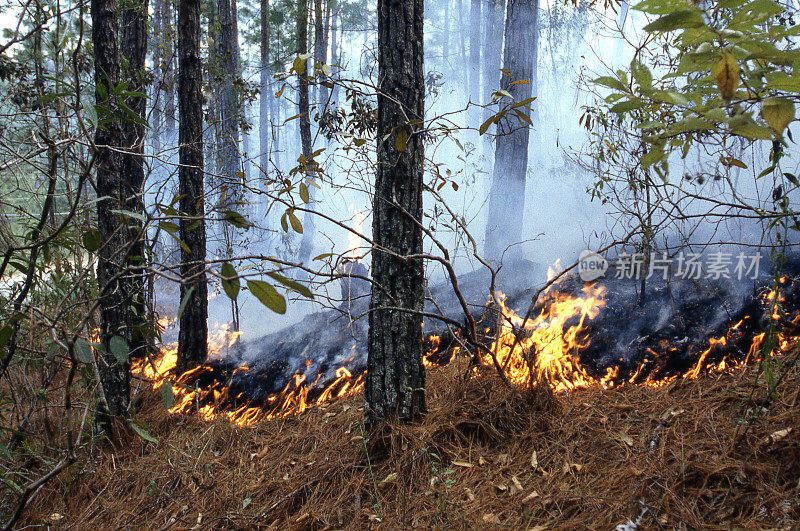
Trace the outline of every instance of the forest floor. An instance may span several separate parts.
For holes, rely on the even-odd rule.
[[[362,427],[362,398],[360,394],[318,405],[297,416],[264,421],[251,428],[235,427],[224,419],[205,424],[200,418],[166,414],[157,392],[145,397],[136,416],[159,441],[152,444],[132,434],[116,452],[98,446],[89,459],[53,480],[27,508],[21,525],[43,525],[55,528],[136,528],[159,529],[245,528],[311,529],[490,528],[507,529],[610,529],[630,521],[644,528],[792,528],[800,518],[800,384],[796,368],[780,383],[767,410],[753,405],[750,396],[764,397],[764,383],[756,384],[757,367],[673,381],[660,387],[629,385],[607,391],[599,386],[557,394],[549,406],[540,398],[511,393],[492,372],[464,379],[465,365],[458,362],[428,371],[428,414],[420,424],[399,429],[366,447]]]

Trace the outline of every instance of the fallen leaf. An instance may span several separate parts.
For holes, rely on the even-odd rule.
[[[397,480],[398,474],[394,472],[389,474],[379,483],[379,486],[384,486]]]
[[[563,473],[569,473],[573,468],[576,472],[580,472],[584,469],[583,465],[582,465],[575,463],[567,463],[565,462],[563,469]]]
[[[473,491],[469,488],[465,488],[465,490],[467,497],[469,500],[470,501],[474,501],[475,499],[475,495]]]
[[[492,513],[488,513],[483,516],[483,520],[485,523],[492,524],[501,524],[501,522],[497,516]]]
[[[470,463],[462,461],[453,461],[452,464],[459,467],[470,468],[474,466]]]
[[[531,459],[530,463],[532,468],[536,471],[539,467],[538,459],[536,450],[535,449],[532,453]]]
[[[618,435],[618,439],[627,445],[627,446],[632,447],[634,446],[634,440],[626,433],[619,433]]]
[[[537,491],[533,491],[527,495],[522,501],[522,503],[527,503],[540,496]]]
[[[503,492],[507,491],[508,490],[508,486],[504,484],[494,484],[495,488],[500,491]]]
[[[478,462],[478,463],[480,466],[484,466],[488,463],[487,462],[483,456],[480,456]]]
[[[505,453],[498,455],[498,456],[496,460],[498,464],[504,465],[508,463],[509,461],[509,455],[506,453]]]
[[[523,491],[524,490],[517,476],[512,476],[512,482],[514,485],[519,491]]]
[[[792,428],[788,428],[780,430],[774,432],[760,441],[760,446],[770,445],[775,443],[786,437],[792,430]]]

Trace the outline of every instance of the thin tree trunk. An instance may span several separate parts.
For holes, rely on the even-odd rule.
[[[163,107],[162,90],[163,77],[161,76],[163,59],[163,30],[162,9],[161,4],[166,0],[155,0],[154,4],[153,35],[152,45],[153,53],[153,71],[156,78],[151,91],[153,104],[153,109],[151,118],[152,140],[154,152],[157,155],[160,150],[160,136],[161,132]]]
[[[508,247],[522,240],[522,225],[525,203],[525,184],[527,169],[529,130],[528,123],[510,112],[499,124],[496,142],[495,161],[490,198],[484,252],[487,259],[498,261],[505,255],[506,261],[522,258],[519,246]],[[538,37],[538,6],[535,0],[509,0],[507,11],[505,29],[504,71],[508,74],[501,77],[501,87],[512,95],[513,101],[518,102],[530,98],[535,80],[534,64]],[[521,79],[529,83],[513,84]]]
[[[177,361],[177,371],[182,372],[203,362],[207,355],[207,283],[205,273],[206,240],[204,216],[202,110],[202,62],[200,50],[200,0],[180,0],[178,26],[179,78],[178,85],[180,118],[179,131],[180,156],[179,185],[181,217],[179,234],[186,247],[181,246],[181,308]]]
[[[503,37],[501,29],[503,25],[505,10],[505,2],[501,0],[488,0],[485,19],[485,30],[483,72],[483,103],[488,106],[483,111],[482,123],[489,119],[496,109],[488,105],[494,92],[499,89],[500,70],[501,66],[500,61]],[[492,124],[483,136],[483,153],[488,162],[487,169],[491,174],[491,163],[494,154],[492,140],[496,128]]]
[[[330,60],[337,68],[337,72],[341,67],[341,52],[339,48],[338,23],[339,17],[338,12],[338,7],[335,3],[332,12],[332,19],[330,39]],[[334,74],[333,87],[331,90],[331,111],[335,110],[338,106],[338,96],[339,86],[336,82],[336,74]],[[329,4],[334,1],[335,0],[329,0]]]
[[[405,258],[410,255],[420,255],[423,250],[422,231],[423,143],[421,123],[424,117],[423,27],[423,0],[378,0],[378,80],[377,171],[373,205],[373,237],[375,244],[372,256],[373,285],[369,318],[368,369],[364,392],[366,424],[373,427],[387,420],[412,421],[425,413],[425,371],[422,362],[422,319],[424,280],[424,265],[421,258]]]
[[[239,120],[241,109],[236,85],[240,77],[238,37],[237,38],[234,7],[231,0],[218,0],[220,35],[220,52],[222,81],[220,105],[221,125],[221,188],[222,200],[219,205],[222,212],[238,209],[242,201],[241,171],[241,156],[239,150],[240,131]],[[229,223],[222,221],[222,227],[226,248],[224,252],[228,256],[232,256],[236,238],[236,228]]]
[[[312,143],[310,122],[308,68],[309,61],[305,61],[302,72],[297,72],[298,78],[298,100],[299,124],[302,153],[306,163],[311,160],[312,148]],[[308,18],[307,0],[298,0],[297,28],[298,52],[301,56],[307,53],[307,40]],[[301,263],[306,263],[310,257],[314,227],[313,220],[305,216],[304,221],[303,234],[297,260]]]
[[[485,0],[471,0],[470,21],[470,53],[469,76],[469,99],[474,103],[479,102],[480,98],[481,51],[480,40],[480,35],[482,3]],[[477,128],[480,124],[477,123],[481,115],[479,107],[470,108],[469,117],[469,126]]]
[[[164,108],[164,116],[166,128],[166,133],[170,139],[174,134],[176,126],[175,101],[175,91],[176,87],[175,80],[175,29],[173,4],[171,0],[162,0],[162,20],[165,44],[164,49],[163,80],[164,79],[162,96]]]
[[[269,174],[270,128],[270,108],[271,100],[275,98],[271,90],[269,60],[270,34],[269,19],[269,0],[261,0],[260,29],[261,34],[260,49],[260,102],[259,125],[260,154],[259,163],[262,179],[266,179]]]
[[[139,119],[138,123],[129,118],[123,122],[124,145],[130,152],[122,157],[122,180],[125,186],[126,209],[141,214],[144,210],[143,197],[145,176],[144,167],[144,147],[146,108],[146,98],[133,96],[126,101],[127,105]],[[130,81],[129,90],[146,94],[146,80],[145,61],[147,52],[148,0],[139,0],[136,4],[126,3],[122,15],[123,30],[122,41],[122,52],[124,60],[124,78]],[[128,337],[131,356],[143,358],[147,345],[143,332],[146,321],[145,288],[144,275],[145,257],[144,230],[140,220],[133,218],[128,220],[129,239],[132,248],[128,254],[127,266],[134,270],[125,280],[128,284],[126,291],[130,294],[135,325]]]
[[[98,357],[98,366],[104,399],[97,411],[97,420],[110,431],[109,416],[122,416],[128,412],[130,374],[128,361],[119,360],[111,353],[110,340],[116,336],[127,337],[126,307],[130,304],[125,292],[125,284],[120,279],[125,267],[127,245],[123,214],[115,213],[125,209],[125,189],[121,177],[121,157],[118,150],[122,145],[123,135],[113,95],[120,78],[120,54],[118,42],[119,29],[116,0],[91,0],[92,34],[95,67],[96,105],[106,109],[111,119],[95,131],[97,196],[102,199],[97,203],[98,228],[102,244],[98,252],[98,280],[100,291],[100,339],[106,351]]]
[[[459,33],[459,44],[461,59],[461,65],[466,65],[467,63],[466,47],[465,42],[465,28],[463,10],[463,0],[457,0],[458,21],[460,30]],[[464,71],[464,83],[465,91],[468,92],[468,77]]]

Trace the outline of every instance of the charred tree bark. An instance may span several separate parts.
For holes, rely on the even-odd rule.
[[[262,179],[266,179],[269,173],[270,129],[270,99],[274,99],[274,95],[271,90],[269,60],[270,33],[269,20],[269,0],[261,0],[260,5],[260,40],[260,91],[259,124],[259,144],[260,154],[259,163]]]
[[[206,240],[204,214],[202,104],[202,63],[200,49],[200,0],[181,0],[179,8],[178,33],[179,77],[179,159],[179,186],[181,218],[179,234],[186,247],[181,246],[181,304],[183,308],[180,318],[177,370],[182,372],[203,362],[207,354],[207,283],[205,273]]]
[[[299,125],[302,154],[306,164],[311,160],[312,150],[312,142],[310,120],[309,97],[308,65],[309,61],[304,61],[302,72],[297,72],[298,78],[298,99]],[[308,43],[308,15],[307,0],[298,0],[297,29],[298,52],[301,56],[307,53]],[[298,254],[298,261],[305,264],[310,257],[314,230],[313,221],[309,216],[304,216],[304,222],[303,233]]]
[[[498,123],[493,178],[491,189],[484,252],[486,258],[498,262],[501,258],[516,260],[521,258],[520,246],[509,247],[522,239],[522,218],[525,206],[525,184],[527,169],[529,130],[528,123],[513,113],[509,113]],[[534,60],[536,56],[538,6],[535,0],[509,0],[506,17],[503,69],[508,74],[501,77],[501,88],[509,92],[516,103],[531,98],[534,77]],[[529,83],[513,84],[522,80]]]
[[[128,360],[117,360],[109,347],[111,339],[116,336],[126,337],[128,298],[121,278],[125,270],[127,238],[124,215],[117,213],[125,208],[125,189],[121,176],[121,157],[118,151],[123,142],[122,126],[118,118],[113,118],[95,131],[97,196],[103,199],[97,203],[98,230],[103,243],[98,251],[98,280],[100,291],[100,339],[106,351],[98,357],[98,366],[103,395],[96,417],[99,424],[104,424],[109,431],[108,418],[123,416],[128,412],[130,374]],[[119,31],[116,0],[91,0],[92,32],[95,65],[96,101],[97,106],[106,109],[110,116],[117,116],[117,105],[113,95],[120,78],[120,54],[118,42]]]
[[[128,151],[122,158],[122,180],[125,190],[126,209],[141,214],[144,210],[143,197],[145,176],[144,165],[144,148],[146,105],[146,98],[134,96],[127,99],[126,104],[138,118],[138,122],[130,119],[124,121],[123,126],[124,144]],[[130,355],[135,358],[144,356],[147,344],[144,334],[146,320],[145,283],[144,273],[145,259],[144,228],[141,221],[131,217],[128,223],[130,250],[127,256],[127,265],[131,272],[124,280],[128,285],[126,290],[131,296],[131,307],[134,327],[129,335]],[[141,0],[135,4],[126,4],[122,14],[123,31],[122,36],[122,53],[125,60],[124,77],[130,82],[129,90],[133,92],[146,93],[146,80],[145,63],[148,39],[147,34],[148,0]]]
[[[371,427],[387,420],[412,421],[425,413],[425,371],[422,362],[422,318],[419,312],[423,311],[424,264],[419,256],[423,250],[422,218],[424,86],[423,61],[423,0],[379,0],[377,14],[379,71],[377,145],[377,171],[373,205],[373,236],[372,275],[374,280],[369,316],[368,367],[364,393],[366,422]]]

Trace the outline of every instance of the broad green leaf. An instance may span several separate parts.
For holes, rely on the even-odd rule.
[[[310,200],[310,197],[309,192],[307,187],[304,183],[300,183],[299,186],[299,194],[302,201],[307,204]]]
[[[286,310],[286,302],[284,297],[276,291],[274,287],[266,282],[255,280],[251,280],[247,282],[248,290],[265,306],[278,314],[285,314]]]
[[[691,7],[691,3],[687,0],[645,0],[633,6],[633,9],[647,13],[657,15],[664,15]]]
[[[292,210],[288,210],[287,213],[288,218],[293,230],[301,235],[303,232],[303,228],[301,223],[299,219]]]
[[[111,353],[121,364],[128,360],[130,353],[128,345],[125,339],[118,335],[114,335],[109,341],[109,349]]]
[[[158,443],[158,440],[148,433],[145,429],[133,422],[130,423],[131,428],[141,437],[149,442]]]
[[[643,108],[648,104],[646,102],[639,100],[626,100],[615,104],[608,110],[611,112],[620,114],[633,110]]]
[[[688,117],[669,126],[666,133],[668,135],[672,135],[694,131],[709,130],[714,128],[714,125],[702,119],[693,117]]]
[[[398,152],[405,152],[407,148],[408,132],[404,128],[400,128],[396,133],[395,142],[395,146]]]
[[[640,161],[643,168],[646,169],[662,159],[664,155],[663,149],[659,146],[653,146],[653,148],[642,156]]]
[[[774,139],[774,133],[770,128],[764,127],[751,122],[749,123],[739,124],[731,127],[731,133],[743,137],[751,139],[770,140]]]
[[[163,221],[159,223],[159,227],[163,230],[173,235],[179,231],[179,225],[173,222],[167,221]]]
[[[93,253],[99,249],[102,243],[102,239],[99,231],[95,228],[91,228],[84,232],[81,239],[83,246],[88,252]]]
[[[671,31],[679,29],[694,28],[701,27],[705,25],[702,15],[697,9],[688,9],[670,13],[645,26],[644,30],[649,32],[664,31]]]
[[[652,74],[647,66],[638,61],[634,60],[631,64],[631,70],[634,78],[639,85],[644,89],[650,89],[652,86]]]
[[[240,289],[240,283],[236,269],[228,262],[224,262],[221,268],[221,283],[224,291],[231,300],[236,300]]]
[[[74,346],[74,350],[77,360],[83,363],[91,363],[93,359],[91,347],[87,341],[81,338],[76,340]]]
[[[13,327],[7,324],[0,329],[0,347],[3,347],[10,339],[13,332]]]
[[[308,298],[313,298],[313,295],[309,288],[297,281],[286,277],[278,273],[271,272],[266,274],[267,275],[288,288]]]
[[[720,60],[711,68],[711,74],[718,86],[722,95],[726,100],[730,100],[735,90],[739,85],[741,81],[739,73],[740,72],[739,65],[735,58],[731,54],[726,52]]]
[[[172,384],[169,380],[164,380],[161,387],[161,393],[162,399],[165,409],[169,410],[173,407],[174,403],[174,392]]]
[[[229,210],[223,213],[225,221],[233,225],[238,228],[242,229],[246,229],[251,226],[250,222],[241,214],[235,211]]]
[[[618,79],[610,76],[602,76],[595,79],[593,83],[624,92],[627,92],[628,90],[627,86]]]
[[[778,135],[782,135],[787,126],[795,119],[795,108],[792,101],[784,98],[770,98],[763,101],[762,106],[761,115],[768,124]]]

